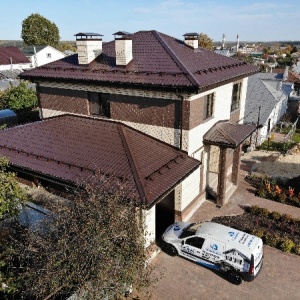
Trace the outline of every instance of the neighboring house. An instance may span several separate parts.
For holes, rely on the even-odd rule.
[[[245,124],[256,124],[259,128],[257,129],[256,136],[252,138],[251,144],[252,148],[262,144],[270,135],[270,133],[274,127],[279,121],[282,115],[286,113],[287,107],[288,97],[291,91],[291,86],[283,81],[283,73],[259,73],[249,77],[248,84],[244,121]]]
[[[29,59],[33,68],[44,65],[63,58],[66,56],[65,54],[51,46],[27,46],[22,49],[22,53]]]
[[[295,121],[300,114],[300,73],[298,73],[296,68],[295,66],[292,70],[287,67],[286,74],[286,79],[285,77],[286,82],[291,84],[291,91],[289,97],[288,106],[288,110],[292,117],[292,121]]]
[[[0,79],[8,79],[15,78],[24,70],[29,69],[31,64],[28,58],[16,47],[10,46],[12,47],[0,47]]]
[[[230,50],[228,49],[217,49],[213,51],[217,54],[218,54],[228,57],[232,56],[231,55]]]
[[[230,195],[238,183],[241,145],[255,130],[257,126],[241,124],[244,114],[248,77],[259,70],[241,61],[216,54],[206,49],[198,48],[198,34],[186,34],[184,41],[177,39],[156,31],[140,31],[134,34],[123,32],[116,32],[114,41],[102,44],[101,35],[92,33],[80,33],[76,35],[78,53],[47,65],[23,73],[20,77],[34,81],[37,85],[41,117],[45,119],[64,114],[84,115],[91,118],[108,119],[122,122],[135,129],[185,152],[202,163],[180,183],[168,190],[168,194],[158,199],[154,206],[148,208],[146,220],[150,232],[155,231],[154,224],[161,216],[170,223],[176,220],[185,220],[199,207],[207,195],[207,191],[212,192],[216,195],[216,204],[223,205],[228,201]],[[165,161],[165,152],[155,150],[156,158],[145,161],[153,169],[157,161]],[[34,170],[35,165],[26,165],[19,161],[19,171],[23,168]],[[167,174],[162,170],[162,176],[159,185],[169,180]],[[79,165],[86,160],[86,154],[77,158]],[[89,141],[79,146],[89,149]],[[90,129],[95,135],[97,131],[91,125]],[[65,131],[63,126],[56,131]],[[137,165],[137,172],[143,166]],[[39,140],[35,141],[38,149]],[[133,155],[140,155],[138,151]]]

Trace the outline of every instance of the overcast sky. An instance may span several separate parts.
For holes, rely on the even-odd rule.
[[[183,34],[189,32],[205,33],[215,41],[221,41],[224,33],[227,41],[235,41],[238,33],[241,41],[268,41],[283,40],[288,41],[300,40],[300,21],[299,0],[267,0],[263,1],[239,0],[113,0],[0,0],[1,13],[0,22],[0,40],[21,40],[22,21],[32,13],[38,13],[57,25],[60,32],[61,40],[74,40],[74,34],[81,32],[93,32],[103,34],[103,41],[109,41],[113,39],[112,33],[122,30],[133,33],[140,30],[156,30],[181,39]]]

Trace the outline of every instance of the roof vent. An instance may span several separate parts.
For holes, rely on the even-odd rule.
[[[125,66],[133,59],[132,48],[132,34],[124,31],[120,31],[113,34],[115,37],[115,43],[116,61],[116,65]]]
[[[187,33],[183,35],[185,38],[184,43],[185,41],[185,44],[194,49],[197,49],[198,47],[198,42],[199,34],[197,33]]]
[[[76,38],[76,43],[78,55],[78,60],[79,64],[88,64],[96,58],[96,57],[102,53],[102,37],[103,35],[96,33],[79,33],[75,34]]]

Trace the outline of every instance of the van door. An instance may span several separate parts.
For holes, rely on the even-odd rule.
[[[181,250],[181,255],[186,257],[195,261],[201,258],[202,252],[202,247],[205,241],[205,239],[201,237],[193,237],[189,238],[186,238],[188,239],[182,241]]]

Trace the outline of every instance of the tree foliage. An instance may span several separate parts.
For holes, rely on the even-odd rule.
[[[209,50],[213,50],[213,39],[212,39],[207,35],[203,33],[201,33],[199,34],[198,43],[199,47],[205,48]]]
[[[58,214],[48,222],[48,228],[52,229],[50,234],[41,236],[29,230],[24,233],[19,244],[15,248],[20,259],[19,264],[23,266],[21,271],[23,280],[22,295],[25,299],[43,299],[49,296],[65,295],[69,292],[84,295],[84,299],[103,299],[104,295],[111,299],[124,293],[124,287],[132,283],[135,289],[139,290],[150,285],[151,267],[146,264],[147,256],[145,249],[144,229],[135,204],[126,197],[119,180],[103,179],[101,187],[88,188],[83,192],[76,194],[68,204],[60,208]]]
[[[32,88],[28,88],[27,83],[22,81],[21,81],[18,86],[12,86],[7,90],[3,92],[0,96],[0,109],[3,109],[8,108],[16,111],[35,108],[37,105],[37,98],[36,93]]]
[[[7,171],[7,166],[8,168],[9,163],[8,159],[4,157],[0,157],[0,220],[6,218],[11,217],[15,215],[19,212],[20,208],[20,204],[26,201],[26,196],[22,188],[18,184],[15,178],[15,174]]]
[[[55,47],[58,45],[60,38],[59,34],[59,30],[55,23],[53,23],[44,17],[39,14],[32,14],[22,21],[22,28],[21,37],[23,40],[25,46],[32,45],[49,45]]]

